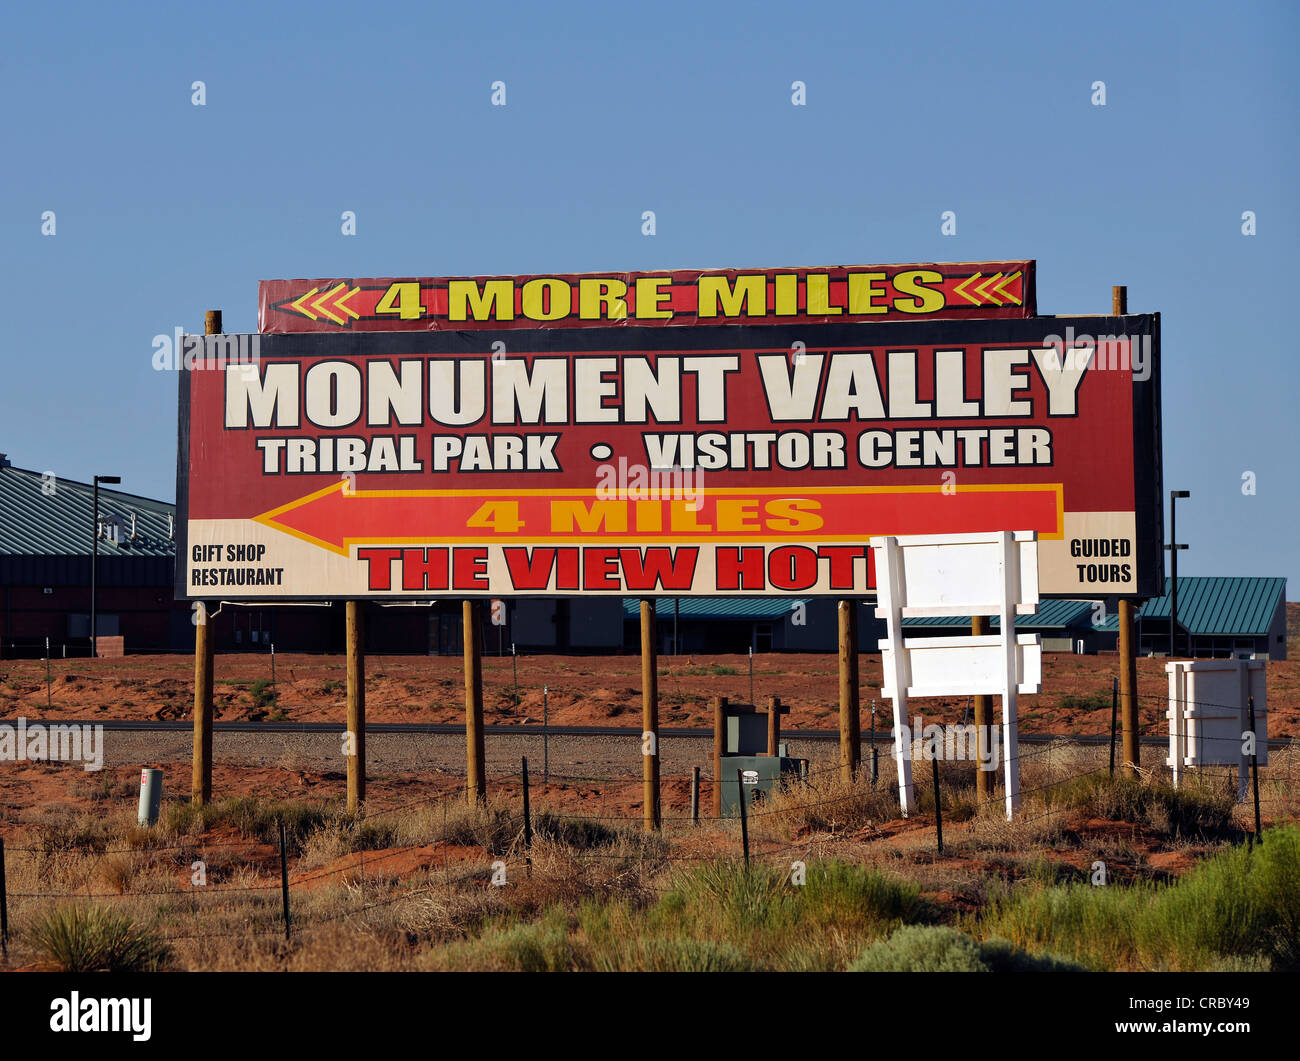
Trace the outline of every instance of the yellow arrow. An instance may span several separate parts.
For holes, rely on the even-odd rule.
[[[978,286],[977,291],[981,298],[996,305],[1000,306],[1001,302],[987,289],[1003,276],[1002,272],[998,272],[986,280]]]
[[[979,305],[979,300],[971,295],[964,289],[980,278],[984,274],[977,272],[963,281],[954,288],[955,293],[960,294],[970,302],[975,305]]]
[[[995,290],[1005,299],[1017,305],[1022,305],[1022,299],[1018,298],[1006,290],[1007,286],[1021,275],[1018,271],[1007,276],[1003,281],[996,286]]]
[[[316,315],[310,311],[304,303],[313,295],[317,292],[318,288],[313,288],[294,301],[290,303],[290,307],[305,316],[313,320],[317,319]]]
[[[360,287],[354,287],[345,294],[336,299],[334,305],[339,309],[354,319],[359,319],[359,314],[348,305],[348,300],[354,297],[359,291]]]
[[[318,297],[313,304],[313,308],[319,313],[338,325],[345,324],[345,318],[336,315],[326,303],[330,299],[336,296],[340,291],[345,289],[346,284],[340,283],[334,288]]]

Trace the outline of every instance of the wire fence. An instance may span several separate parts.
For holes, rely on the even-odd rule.
[[[810,857],[861,856],[865,847],[906,837],[915,855],[933,849],[932,861],[944,858],[943,829],[966,852],[979,845],[968,836],[967,823],[999,820],[1005,793],[978,798],[969,770],[980,765],[913,758],[913,793],[918,809],[904,822],[898,816],[893,747],[872,782],[863,772],[847,784],[841,762],[811,762],[802,776],[754,803],[741,797],[742,816],[704,810],[722,780],[705,772],[661,777],[658,830],[644,832],[645,807],[579,813],[565,802],[584,792],[632,805],[643,776],[551,772],[543,784],[521,769],[496,772],[486,803],[472,803],[461,788],[367,809],[363,817],[339,819],[340,849],[330,857],[304,850],[313,831],[282,830],[289,815],[277,819],[281,834],[210,840],[201,834],[159,840],[143,828],[126,844],[48,836],[0,842],[0,909],[7,937],[11,908],[25,920],[64,902],[122,904],[146,911],[166,943],[308,932],[437,895],[451,896],[476,887],[507,890],[531,878],[540,859],[558,863],[557,873],[632,873],[641,892],[662,893],[676,887],[672,871],[730,858],[790,871],[794,863]],[[1070,789],[1110,774],[1112,767],[1081,762],[1079,751],[1062,742],[1017,749],[1018,766],[1033,768],[1019,787],[1020,811],[1007,827],[1023,829],[1078,809]],[[1259,779],[1261,811],[1273,823],[1296,820],[1298,755],[1286,754]],[[1221,794],[1235,789],[1238,769],[1196,770],[1195,785]],[[68,879],[62,888],[33,886],[54,872]],[[424,814],[421,828],[403,833],[400,824]],[[1243,823],[1240,836],[1253,839],[1256,832]],[[321,902],[321,884],[336,885]],[[864,820],[864,806],[881,821]]]

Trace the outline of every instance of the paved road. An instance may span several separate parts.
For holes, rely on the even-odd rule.
[[[527,755],[534,770],[540,769],[547,744],[552,772],[593,777],[633,777],[640,774],[640,730],[626,727],[556,727],[487,725],[486,757],[489,774],[514,773],[522,757]],[[292,767],[310,770],[344,769],[339,723],[216,722],[214,729],[214,758],[218,763]],[[368,773],[417,772],[464,773],[464,728],[455,724],[369,724],[367,731]],[[192,723],[173,721],[80,722],[104,727],[105,766],[189,761],[192,753]],[[684,774],[694,765],[705,765],[711,753],[712,730],[664,728],[660,740],[661,766],[665,775]],[[837,759],[837,730],[796,730],[783,734],[792,755],[827,764]],[[1020,739],[1028,744],[1062,740],[1086,746],[1106,746],[1107,735],[1061,736],[1022,733]],[[888,755],[889,737],[878,731],[876,742],[883,760]],[[1167,745],[1165,738],[1149,736],[1142,743],[1154,747]],[[1272,742],[1276,748],[1288,742]]]

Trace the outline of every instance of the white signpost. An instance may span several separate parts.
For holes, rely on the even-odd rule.
[[[1264,660],[1211,660],[1168,661],[1170,749],[1166,762],[1172,769],[1174,787],[1179,785],[1182,772],[1187,768],[1210,765],[1238,765],[1238,801],[1245,800],[1249,788],[1250,741],[1254,742],[1257,765],[1268,765],[1266,682],[1266,670]],[[1254,702],[1254,728],[1250,721],[1251,697]]]
[[[1038,693],[1041,681],[1041,649],[1037,635],[1016,635],[1015,615],[1035,612],[1039,600],[1036,534],[1008,531],[971,534],[872,538],[878,584],[877,617],[886,618],[888,637],[880,642],[883,671],[882,694],[894,702],[895,756],[898,768],[900,803],[903,815],[908,817],[915,804],[911,772],[911,746],[902,737],[909,732],[907,697],[970,695],[1001,695],[1003,711],[1002,734],[1006,813],[1009,821],[1020,804],[1016,694]],[[998,615],[1001,629],[994,635],[934,638],[924,637],[903,638],[904,617]]]

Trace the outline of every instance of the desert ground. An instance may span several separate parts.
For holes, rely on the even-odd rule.
[[[713,816],[710,741],[666,734],[662,741],[663,828],[643,830],[639,740],[622,732],[640,727],[640,662],[636,656],[485,656],[487,723],[519,729],[487,736],[487,802],[466,799],[464,737],[457,733],[370,733],[367,745],[367,797],[360,814],[345,811],[346,761],[332,732],[217,730],[212,804],[189,806],[190,733],[108,729],[100,772],[69,763],[7,762],[0,766],[0,835],[5,839],[11,938],[6,968],[351,969],[776,969],[931,968],[935,946],[954,967],[1001,969],[1294,969],[1294,947],[1281,939],[1278,902],[1300,910],[1300,754],[1294,744],[1275,750],[1259,776],[1265,844],[1256,844],[1253,801],[1235,801],[1235,770],[1207,768],[1175,792],[1159,746],[1144,745],[1139,776],[1110,776],[1105,745],[1081,745],[1070,736],[1108,733],[1115,657],[1045,656],[1043,694],[1020,698],[1021,733],[1062,739],[1022,745],[1022,811],[1008,824],[1000,795],[978,800],[973,763],[941,763],[938,821],[930,762],[913,763],[919,811],[900,816],[877,656],[861,657],[862,734],[869,738],[875,698],[879,774],[842,778],[836,743],[799,735],[837,725],[836,657],[774,654],[754,657],[753,699],[779,696],[792,710],[782,723],[793,755],[810,759],[810,777],[772,796],[747,823],[749,863],[739,822]],[[122,660],[52,660],[48,689],[44,661],[0,660],[0,721],[178,721],[191,718],[192,659],[133,655]],[[339,723],[344,719],[344,660],[333,656],[278,655],[274,685],[267,654],[218,655],[215,659],[217,721]],[[460,658],[375,656],[367,660],[367,719],[374,723],[464,723]],[[748,656],[660,657],[661,724],[680,729],[710,727],[709,697],[751,700]],[[1297,738],[1298,659],[1268,663],[1270,738]],[[1139,660],[1141,727],[1149,737],[1166,734],[1164,660]],[[163,818],[151,829],[134,824],[141,765],[164,769]],[[914,702],[928,721],[963,722],[966,700]],[[543,689],[552,726],[609,726],[611,734],[542,737]],[[292,932],[284,938],[279,827],[283,822]],[[699,821],[691,817],[691,768],[702,768]],[[529,814],[524,818],[522,761],[529,759]]]

